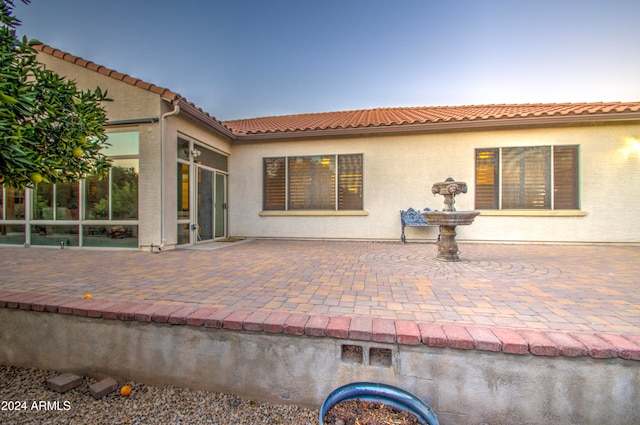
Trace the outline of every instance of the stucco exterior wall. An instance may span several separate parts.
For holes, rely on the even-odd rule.
[[[443,197],[431,195],[431,185],[450,177],[468,183],[469,192],[456,198],[456,209],[462,210],[474,209],[475,149],[511,146],[580,145],[580,210],[565,212],[546,211],[509,213],[484,211],[471,226],[458,226],[458,240],[477,241],[498,241],[636,243],[640,242],[637,213],[640,209],[640,154],[627,139],[640,136],[640,125],[593,125],[577,127],[503,130],[438,134],[422,134],[269,142],[253,142],[234,145],[232,159],[234,174],[230,182],[230,191],[233,197],[231,208],[231,234],[235,236],[258,237],[372,239],[400,239],[399,211],[409,207],[443,209]],[[364,153],[364,208],[367,214],[351,216],[335,215],[262,216],[262,158],[280,156]],[[408,239],[436,239],[437,228],[408,228]]]
[[[40,53],[37,60],[61,76],[66,76],[75,81],[78,88],[93,90],[97,87],[107,91],[108,97],[114,101],[104,103],[108,118],[112,121],[157,117],[160,115],[160,96],[149,91],[118,80],[45,53]]]

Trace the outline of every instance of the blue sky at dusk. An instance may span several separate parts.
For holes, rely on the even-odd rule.
[[[154,0],[32,0],[28,6],[16,0],[16,16],[24,22],[17,32],[88,60],[172,90],[221,120],[262,116],[397,106],[600,101],[640,101],[640,2],[636,0],[458,0],[270,0]]]

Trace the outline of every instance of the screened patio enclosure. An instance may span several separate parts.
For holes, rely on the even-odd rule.
[[[138,248],[139,135],[137,131],[109,132],[109,147],[104,150],[112,162],[112,166],[106,178],[91,176],[78,182],[58,184],[41,183],[30,189],[20,190],[4,186],[0,190],[0,244],[57,246]]]

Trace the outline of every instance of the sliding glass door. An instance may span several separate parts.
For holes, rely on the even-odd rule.
[[[197,242],[208,241],[213,239],[226,237],[226,175],[209,168],[197,165],[196,170],[197,175],[196,182],[196,192]]]

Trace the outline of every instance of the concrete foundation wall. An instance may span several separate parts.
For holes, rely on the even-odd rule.
[[[0,308],[0,362],[18,366],[42,368],[100,378],[106,376],[154,384],[165,384],[232,393],[257,400],[291,403],[317,408],[331,391],[342,384],[357,381],[371,381],[387,383],[415,393],[432,407],[442,425],[507,424],[640,424],[640,410],[636,408],[640,393],[640,378],[638,362],[619,359],[602,359],[535,356],[380,343],[315,337],[100,319]]]

